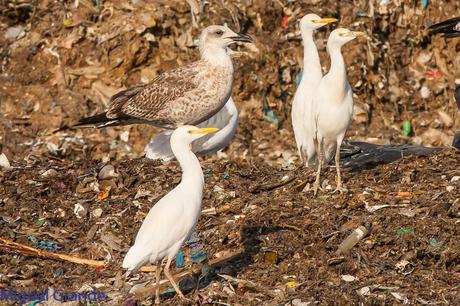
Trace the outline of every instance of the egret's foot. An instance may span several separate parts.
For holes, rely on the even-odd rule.
[[[345,186],[341,185],[337,185],[337,186],[333,193],[337,193],[337,192],[341,194],[347,193],[348,191],[348,190]]]
[[[155,299],[155,304],[158,305],[160,304],[160,299],[161,298],[157,297]]]
[[[313,192],[315,197],[317,195],[318,189],[322,191],[324,191],[322,187],[321,188],[320,183],[319,181],[315,181],[313,185]]]

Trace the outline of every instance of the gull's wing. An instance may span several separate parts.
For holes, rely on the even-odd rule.
[[[89,126],[102,127],[138,123],[147,123],[161,127],[170,128],[175,126],[174,114],[176,110],[168,110],[168,105],[174,104],[181,99],[188,99],[187,94],[199,87],[200,80],[196,77],[199,71],[198,62],[195,62],[186,66],[166,72],[158,76],[148,84],[136,86],[120,92],[113,96],[110,101],[106,112],[89,117],[80,119],[79,123],[75,126]]]
[[[450,19],[433,25],[429,27],[429,33],[432,34],[444,33],[444,36],[448,38],[456,37],[460,37],[460,17],[457,17]]]

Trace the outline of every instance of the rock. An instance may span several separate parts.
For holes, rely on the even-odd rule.
[[[427,99],[430,95],[431,92],[430,91],[428,87],[424,86],[422,86],[422,88],[420,90],[421,97],[424,99]]]
[[[97,208],[93,210],[92,213],[93,217],[97,218],[101,217],[101,216],[103,212],[104,211],[100,208]]]
[[[58,172],[54,169],[50,169],[46,171],[41,174],[42,177],[46,178],[50,178],[54,177],[58,175]]]
[[[4,153],[3,153],[1,154],[0,155],[0,169],[9,170],[13,169],[12,168],[10,164],[8,159]]]
[[[23,27],[21,26],[17,26],[15,27],[11,27],[7,29],[4,35],[4,38],[7,40],[16,40],[21,38],[25,36],[25,32]]]
[[[101,180],[109,179],[118,177],[118,175],[115,171],[115,169],[112,165],[108,164],[101,169],[98,175],[98,178]]]
[[[76,203],[74,207],[74,212],[75,214],[78,219],[84,218],[87,214],[88,210],[87,207],[86,207],[79,203]]]
[[[443,110],[439,110],[438,113],[440,121],[447,127],[452,127],[453,123],[453,120],[450,115],[449,115],[444,111]]]

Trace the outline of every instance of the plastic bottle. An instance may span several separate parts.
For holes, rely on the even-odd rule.
[[[356,244],[368,234],[368,231],[366,227],[362,226],[360,226],[353,231],[339,246],[336,252],[337,255],[345,253],[355,246]]]

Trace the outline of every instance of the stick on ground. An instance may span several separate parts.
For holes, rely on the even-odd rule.
[[[106,262],[80,258],[64,254],[54,253],[38,249],[25,245],[17,243],[1,238],[0,239],[0,247],[5,247],[7,248],[23,254],[48,258],[53,259],[62,260],[85,265],[94,266],[98,268],[103,268],[106,266]]]

